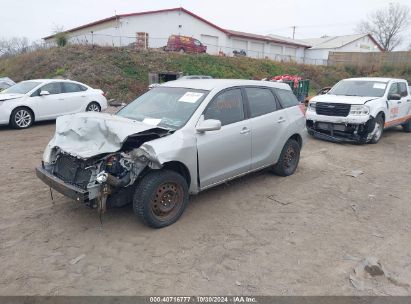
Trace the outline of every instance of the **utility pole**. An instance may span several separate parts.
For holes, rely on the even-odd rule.
[[[292,26],[293,32],[292,38],[295,39],[295,36],[296,26]]]

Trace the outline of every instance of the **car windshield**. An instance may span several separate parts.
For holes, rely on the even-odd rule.
[[[385,92],[387,84],[384,82],[373,81],[353,80],[344,80],[339,83],[327,93],[333,95],[346,96],[350,96],[371,97],[382,97]]]
[[[156,87],[139,97],[127,106],[120,110],[117,115],[149,124],[174,130],[178,129],[184,126],[207,95],[208,91],[183,88],[160,87]]]
[[[25,81],[18,83],[1,92],[0,94],[26,94],[40,84],[42,82],[28,81]]]

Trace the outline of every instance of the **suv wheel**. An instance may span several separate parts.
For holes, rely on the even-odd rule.
[[[384,120],[381,114],[379,114],[376,118],[375,124],[375,128],[373,132],[375,133],[368,143],[372,144],[375,144],[379,142],[382,136],[384,128]]]
[[[402,125],[404,131],[408,133],[411,133],[411,118],[409,121]]]
[[[20,107],[13,110],[11,114],[10,121],[11,126],[16,129],[24,129],[28,128],[32,125],[34,121],[34,117],[30,109],[24,107]]]
[[[155,170],[148,173],[137,185],[133,199],[133,209],[136,216],[149,226],[153,228],[162,228],[170,225],[176,222],[180,217],[184,211],[188,202],[188,186],[186,180],[179,174],[173,171],[163,170]]]
[[[277,163],[273,169],[274,173],[281,176],[289,176],[293,174],[296,170],[298,166],[300,155],[300,146],[297,141],[293,139],[289,139],[284,146],[279,159]]]

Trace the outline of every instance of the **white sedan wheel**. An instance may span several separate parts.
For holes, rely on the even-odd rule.
[[[89,111],[100,112],[101,110],[98,104],[94,103],[92,103],[88,105],[86,111]]]
[[[30,112],[28,110],[24,109],[20,109],[15,113],[14,118],[15,124],[20,128],[25,128],[29,127],[32,123],[32,116]]]

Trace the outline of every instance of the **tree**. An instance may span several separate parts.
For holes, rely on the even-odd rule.
[[[0,39],[0,56],[10,56],[25,53],[29,50],[29,40],[25,37],[19,38],[21,37],[12,37],[14,38],[6,39]]]
[[[411,16],[409,6],[396,3],[391,3],[385,8],[377,10],[368,16],[368,20],[360,22],[357,27],[357,30],[362,33],[367,33],[372,34],[374,38],[378,41],[385,51],[391,51],[401,44],[403,40],[401,33],[409,27],[410,23],[409,19]]]
[[[55,26],[53,30],[56,43],[59,47],[63,47],[67,45],[68,41],[67,33],[65,32],[63,27],[61,26]]]

